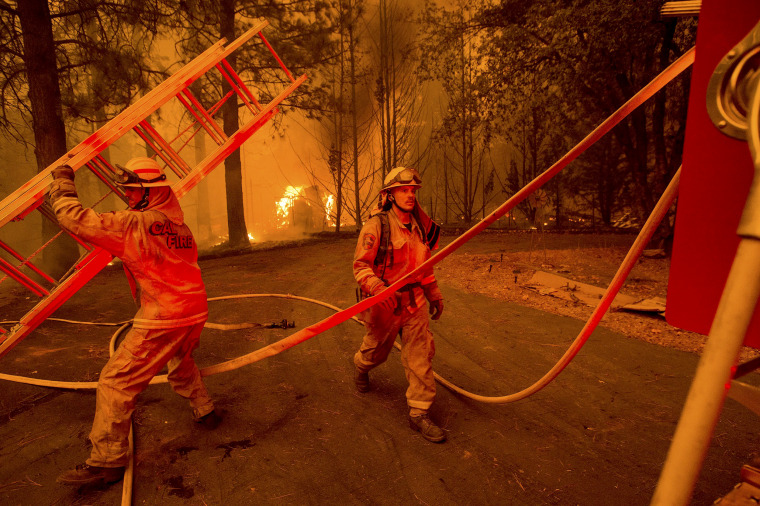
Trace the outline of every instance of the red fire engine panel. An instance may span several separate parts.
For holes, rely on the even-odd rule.
[[[674,243],[668,291],[666,318],[671,325],[708,335],[739,241],[736,231],[754,170],[747,142],[722,134],[709,118],[706,106],[706,92],[709,80],[719,61],[760,21],[760,3],[756,0],[703,0],[701,9],[697,35],[696,57],[692,74],[682,172],[677,211]],[[760,312],[757,306],[744,344],[760,348]]]

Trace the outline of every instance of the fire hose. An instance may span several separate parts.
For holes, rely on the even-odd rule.
[[[348,308],[338,312],[277,342],[243,356],[201,370],[203,376],[236,369],[240,367],[277,354],[337,325],[353,317],[372,306],[392,296],[400,289],[407,284],[412,277],[434,266],[473,237],[478,234],[547,182],[573,160],[621,121],[636,108],[693,63],[694,57],[694,47],[672,64],[604,121],[552,166],[525,186],[485,218],[419,266],[375,296],[367,298]],[[678,172],[657,206],[658,214],[651,216],[647,223],[650,227],[639,236],[649,238],[675,197],[678,179]],[[608,296],[618,290],[638,255],[629,254],[630,268],[620,269],[616,288],[611,284]],[[596,313],[597,321],[585,331],[589,335],[603,314],[604,305],[601,301]],[[636,250],[642,250],[645,243],[643,240],[635,243]],[[578,348],[570,351],[569,359],[577,353]],[[515,399],[506,396],[510,400],[501,400],[496,402],[510,402]],[[555,377],[559,371],[555,371],[551,377]],[[608,308],[611,299],[607,299]]]

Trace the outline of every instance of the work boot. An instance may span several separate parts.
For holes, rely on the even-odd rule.
[[[445,432],[431,421],[427,413],[417,416],[409,416],[409,422],[412,429],[420,432],[422,436],[429,441],[437,443],[443,442],[446,440],[446,436]]]
[[[223,418],[213,410],[212,411],[196,420],[196,422],[202,425],[205,429],[212,430],[216,429],[220,424]]]
[[[357,391],[361,393],[365,393],[370,390],[370,386],[368,372],[363,372],[356,368],[355,367],[354,381]]]
[[[114,483],[122,480],[125,471],[125,467],[103,467],[91,466],[87,464],[76,465],[74,470],[65,471],[57,478],[57,482],[68,485],[80,486],[83,485],[105,485]]]

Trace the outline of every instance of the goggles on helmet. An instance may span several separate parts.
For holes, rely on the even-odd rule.
[[[422,182],[420,174],[415,169],[409,168],[405,168],[384,182],[383,189],[388,189],[392,187],[408,185],[414,185],[421,186]]]
[[[421,185],[422,181],[420,175],[416,170],[411,168],[407,168],[398,174],[390,181],[386,184],[400,183],[405,184],[416,184]]]
[[[166,180],[167,178],[165,174],[162,174],[150,180],[143,180],[134,172],[118,164],[115,164],[115,181],[119,186],[132,185],[138,185],[140,186]]]

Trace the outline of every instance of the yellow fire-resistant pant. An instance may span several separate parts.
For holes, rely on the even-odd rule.
[[[401,359],[409,385],[405,395],[412,415],[417,415],[427,411],[432,404],[435,396],[435,381],[432,366],[432,359],[435,353],[434,339],[429,329],[429,320],[426,304],[410,314],[405,308],[396,315],[393,310],[386,310],[378,304],[363,313],[362,317],[367,331],[360,348],[354,357],[354,363],[360,371],[365,372],[385,362],[393,346],[397,335],[401,335],[402,348]]]
[[[128,437],[131,416],[134,410],[137,395],[147,387],[151,379],[168,363],[168,380],[175,392],[189,400],[196,419],[209,413],[215,408],[202,381],[199,370],[192,357],[192,352],[198,345],[203,323],[190,326],[171,329],[148,329],[132,328],[105,366],[100,375],[96,395],[96,411],[90,437],[93,447],[87,464],[102,467],[119,467],[127,465]]]

